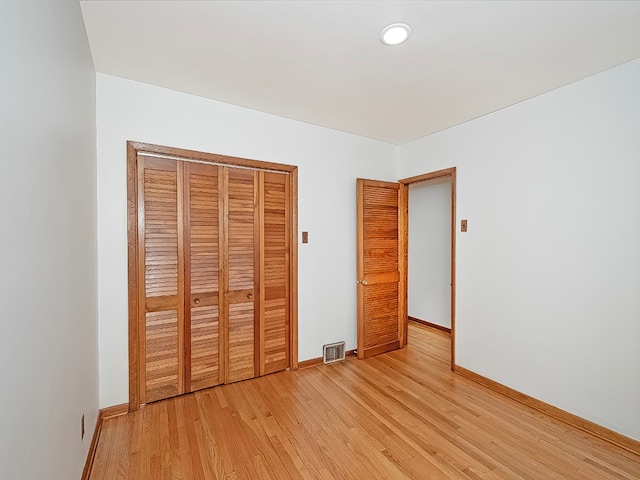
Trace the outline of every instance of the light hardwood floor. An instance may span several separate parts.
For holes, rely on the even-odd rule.
[[[365,360],[350,359],[342,363],[282,373],[210,389],[145,406],[136,413],[104,420],[90,480],[203,479],[431,479],[640,479],[640,457],[551,418],[452,373],[448,367],[449,351],[447,334],[410,323],[408,348]]]

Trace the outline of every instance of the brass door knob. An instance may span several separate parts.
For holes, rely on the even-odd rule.
[[[253,298],[253,294],[252,293],[248,293],[247,296],[248,299],[252,299]]]
[[[200,303],[200,299],[199,298],[195,298],[194,300],[194,304],[198,305]]]

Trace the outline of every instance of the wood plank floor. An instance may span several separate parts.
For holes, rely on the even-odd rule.
[[[411,323],[408,348],[361,361],[352,358],[342,363],[277,374],[215,388],[145,406],[137,412],[104,421],[90,480],[112,479],[366,479],[640,479],[640,457],[548,417],[450,372],[448,364],[449,335]]]

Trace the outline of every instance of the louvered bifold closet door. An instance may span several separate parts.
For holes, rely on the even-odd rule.
[[[223,167],[222,197],[227,204],[223,207],[225,224],[222,230],[224,235],[222,259],[227,264],[223,266],[224,283],[227,287],[222,313],[227,319],[226,373],[225,378],[226,383],[252,378],[259,375],[259,314],[256,290],[259,277],[259,264],[258,259],[260,255],[258,201],[258,171],[246,169]]]
[[[290,176],[285,174],[270,172],[260,172],[262,229],[261,234],[262,255],[261,278],[261,374],[267,374],[286,369],[289,365],[289,328],[290,309],[289,289],[290,269],[288,224],[290,224],[290,208],[289,204]]]
[[[219,256],[221,236],[219,234],[219,167],[214,165],[184,162],[185,190],[185,227],[184,231],[185,245],[185,371],[185,391],[192,391],[217,385],[224,381],[222,373],[224,332],[219,310],[221,291],[219,279]]]
[[[135,176],[135,202],[130,200],[130,207],[135,206],[135,242],[131,265],[135,265],[135,332],[129,334],[139,354],[132,356],[135,366],[135,404],[139,405],[218,385],[252,378],[287,369],[291,363],[291,269],[292,233],[295,177],[288,173],[179,158],[139,152],[136,157]]]
[[[183,340],[182,335],[184,323],[183,296],[183,251],[181,213],[181,168],[177,161],[144,156],[138,158],[138,242],[140,250],[138,257],[138,270],[143,273],[144,288],[139,288],[139,304],[144,306],[139,312],[140,384],[141,404],[183,393]]]

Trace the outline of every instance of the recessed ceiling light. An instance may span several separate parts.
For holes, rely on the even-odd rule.
[[[380,39],[382,43],[386,45],[391,46],[399,45],[405,42],[410,36],[412,31],[410,26],[404,23],[394,23],[389,25],[382,29],[380,33]]]

